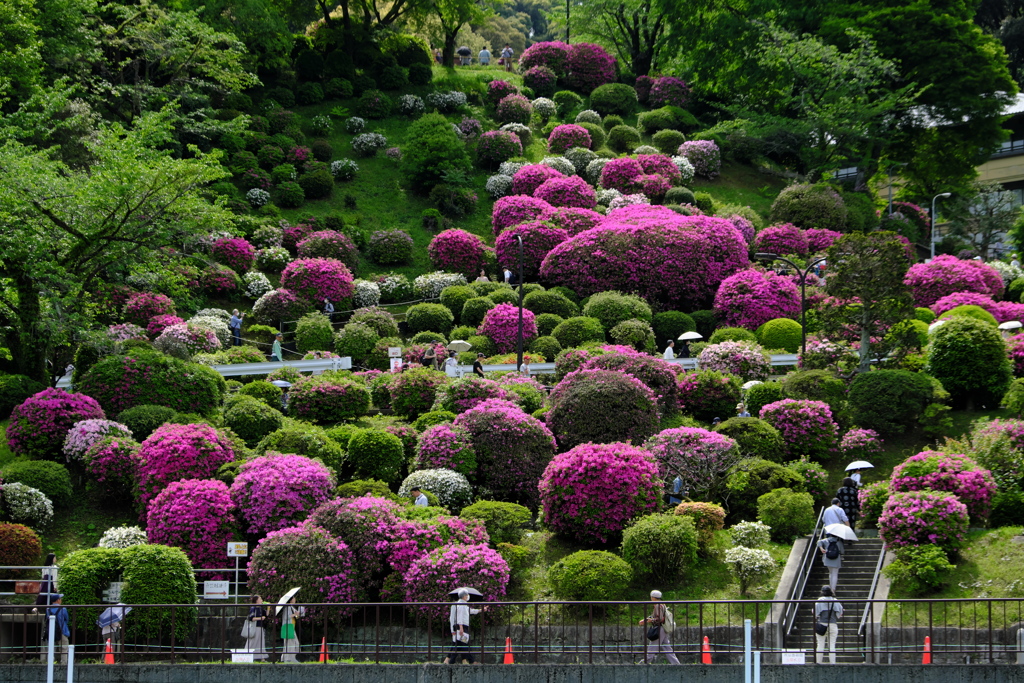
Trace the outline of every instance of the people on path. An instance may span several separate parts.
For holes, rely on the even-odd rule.
[[[228,325],[232,335],[232,346],[242,346],[241,334],[241,330],[244,314],[240,313],[238,309],[234,309],[229,320],[229,325]]]
[[[690,358],[691,354],[688,341],[683,340],[679,352],[677,356],[679,358]]]
[[[410,490],[410,494],[414,501],[414,506],[428,507],[429,503],[428,499],[419,487],[414,487]]]
[[[482,269],[479,274],[478,278],[476,278],[475,282],[491,282],[487,275],[485,270]]]
[[[682,503],[682,498],[687,495],[688,492],[683,489],[683,480],[678,475],[673,479],[670,493],[668,495],[668,500],[670,504],[677,505]]]
[[[422,365],[432,370],[436,369],[437,358],[436,351],[432,343],[427,348],[422,358]]]
[[[484,353],[478,353],[476,359],[473,363],[472,368],[473,373],[482,378],[486,377],[485,376],[482,365],[482,360],[484,357]]]
[[[662,592],[653,589],[650,594],[651,601],[655,603],[651,615],[639,621],[640,625],[648,625],[648,630],[645,663],[653,663],[659,653],[663,653],[670,664],[680,664],[680,663],[672,648],[671,633],[674,629],[674,620],[666,605],[662,601]],[[650,636],[650,630],[656,626],[658,630],[657,638],[652,640]]]
[[[283,354],[282,349],[283,335],[279,333],[276,336],[272,346],[271,357],[271,361],[282,362],[283,360]]]
[[[268,659],[265,644],[265,623],[267,616],[266,608],[263,607],[263,598],[255,594],[251,598],[251,605],[248,612],[247,621],[251,624],[249,635],[246,639],[245,651],[253,654],[253,660]]]
[[[833,498],[830,507],[826,508],[823,515],[823,525],[826,527],[833,524],[841,523],[850,526],[849,519],[843,509],[839,504],[840,502],[839,498]]]
[[[842,486],[837,491],[836,496],[849,521],[850,527],[854,526],[859,515],[860,506],[858,492],[858,486],[851,476],[843,479]]]
[[[519,367],[519,373],[526,377],[530,377],[531,372],[529,362],[525,357],[523,363]]]
[[[460,661],[464,663],[473,664],[475,661],[469,646],[470,637],[469,630],[470,615],[479,614],[481,610],[469,607],[469,592],[461,588],[458,593],[458,601],[451,606],[449,618],[453,644],[452,650],[444,660],[444,664],[456,663]]]
[[[288,604],[281,611],[282,616],[281,637],[284,642],[281,662],[297,662],[296,656],[300,651],[300,645],[298,635],[298,619],[305,616],[305,608],[301,606],[295,606],[296,598],[292,597]]]
[[[458,363],[455,351],[450,351],[449,355],[444,364],[446,375],[450,377],[456,377],[458,373]]]
[[[481,66],[489,66],[491,54],[485,45],[482,50],[478,54],[478,60]]]
[[[669,340],[667,345],[663,353],[663,359],[668,360],[672,360],[676,358],[674,349],[675,343],[673,340]]]
[[[506,266],[503,271],[504,282],[507,284],[512,284],[513,276],[512,271]]]
[[[513,72],[513,62],[514,52],[509,43],[506,43],[501,53],[501,58],[506,72]]]
[[[36,606],[48,606],[52,598],[52,595],[56,593],[56,585],[58,568],[56,565],[56,555],[50,552],[47,556],[41,571],[41,578],[40,591],[36,598],[35,603]],[[38,613],[34,607],[33,613]]]
[[[823,586],[821,590],[822,597],[814,604],[816,629],[815,633],[817,642],[816,647],[816,664],[823,664],[826,641],[828,641],[830,664],[836,664],[836,642],[838,634],[838,622],[843,613],[843,605],[835,599],[833,590],[828,586]],[[824,634],[818,634],[817,623],[825,624],[826,628]]]
[[[59,653],[59,660],[61,664],[67,664],[70,633],[68,611],[62,604],[63,594],[53,594],[50,598],[51,606],[46,609],[47,622],[44,627],[44,640],[48,640],[49,634],[48,617],[55,616],[55,628],[54,632],[55,646],[55,653]],[[47,660],[48,649],[43,649],[42,661]]]
[[[831,534],[826,534],[826,536],[818,541],[818,548],[821,555],[824,566],[828,569],[829,577],[829,586],[833,593],[837,590],[838,572],[842,565],[842,557],[845,551],[843,540],[840,538]]]
[[[849,478],[853,480],[859,489],[862,485],[861,483],[862,479],[862,473],[860,469],[855,469],[848,472]]]
[[[335,310],[334,306],[328,298],[324,298],[324,313],[333,323],[333,317]]]
[[[748,418],[752,416],[747,409],[744,403],[737,404],[737,416],[743,418]]]

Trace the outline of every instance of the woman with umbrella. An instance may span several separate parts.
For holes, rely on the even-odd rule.
[[[471,49],[467,46],[461,46],[455,51],[460,57],[460,61],[462,66],[469,66],[471,62]]]
[[[458,599],[456,603],[451,606],[449,618],[453,643],[452,651],[444,660],[445,665],[460,660],[464,663],[474,664],[474,659],[469,647],[469,621],[471,615],[480,613],[479,609],[470,608],[469,604],[471,596],[478,600],[482,599],[482,595],[474,589],[462,587],[452,592]]]
[[[296,654],[300,652],[300,642],[298,636],[298,619],[305,616],[305,607],[295,605],[296,600],[295,596],[301,587],[296,587],[285,593],[277,603],[277,613],[281,618],[281,637],[284,642],[283,647],[283,653],[280,662],[297,662]]]

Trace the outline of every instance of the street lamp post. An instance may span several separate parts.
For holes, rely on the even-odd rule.
[[[935,259],[935,251],[936,235],[935,231],[936,201],[939,198],[947,198],[951,196],[951,193],[945,192],[936,195],[932,198],[930,220],[930,258]]]
[[[570,0],[566,0],[566,34],[565,41],[568,45],[569,41],[569,31],[570,9]]]
[[[524,251],[523,242],[521,235],[517,235],[519,260],[518,279],[518,287],[519,291],[518,304],[518,325],[517,348],[517,360],[516,371],[520,373],[523,363],[523,357],[524,353],[523,346],[523,276]]]
[[[769,262],[775,260],[781,261],[792,267],[799,275],[799,282],[801,289],[801,350],[804,355],[806,352],[806,279],[815,266],[825,261],[825,257],[818,258],[809,264],[803,271],[792,261],[772,253],[755,253],[755,260]]]

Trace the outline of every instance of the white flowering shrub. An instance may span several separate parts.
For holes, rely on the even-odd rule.
[[[423,113],[425,110],[424,100],[416,95],[408,94],[401,96],[398,101],[398,109],[401,114],[407,116],[416,116]]]
[[[681,185],[687,185],[693,180],[695,173],[694,165],[685,157],[681,156],[673,156],[672,160],[679,170],[681,174]]]
[[[126,278],[126,283],[130,286],[139,290],[152,291],[160,281],[160,276],[156,273],[149,271],[145,272],[133,273]]]
[[[739,547],[754,548],[758,548],[765,545],[769,542],[771,527],[759,521],[744,521],[736,524],[728,530],[734,545]]]
[[[2,485],[2,496],[4,508],[7,518],[12,522],[26,525],[36,530],[46,527],[53,518],[53,505],[50,499],[42,492],[37,489],[15,482]]]
[[[351,146],[356,153],[362,156],[372,156],[376,154],[378,150],[388,147],[388,140],[384,135],[377,133],[363,133],[353,138],[351,142]]]
[[[626,206],[644,204],[648,205],[652,202],[645,194],[636,194],[622,195],[611,200],[608,204],[608,209],[612,210]]]
[[[510,176],[497,174],[489,177],[485,184],[485,188],[489,195],[494,199],[498,199],[510,195],[512,191],[512,185],[513,181]]]
[[[543,158],[541,163],[557,170],[567,176],[575,175],[576,171],[572,163],[564,157],[560,156],[549,156]]]
[[[500,127],[500,130],[515,133],[525,149],[532,141],[532,131],[529,126],[519,123],[514,122],[505,124]],[[519,164],[520,167],[525,164]]]
[[[656,148],[652,146],[648,145],[642,145],[634,148],[633,154],[640,155],[647,155],[660,154],[660,151]]]
[[[1021,268],[1002,261],[993,260],[986,263],[996,270],[1001,276],[1005,286],[1009,286],[1012,281],[1023,276],[1024,272]]]
[[[266,275],[258,271],[250,271],[242,276],[243,284],[243,290],[246,297],[255,300],[273,288],[269,280]]]
[[[195,316],[209,316],[219,318],[223,320],[226,324],[230,320],[231,314],[228,310],[220,308],[205,308],[198,310],[195,314]]]
[[[357,163],[353,160],[345,158],[343,159],[332,161],[330,165],[330,173],[338,180],[347,181],[355,177],[359,170]]]
[[[442,290],[447,287],[458,285],[467,285],[467,280],[463,275],[454,273],[448,273],[440,271],[419,276],[415,279],[413,284],[416,297],[422,299],[434,299],[439,297]]]
[[[253,208],[258,208],[267,204],[270,199],[270,193],[264,189],[256,188],[248,190],[245,196],[247,200]]]
[[[231,334],[227,322],[218,316],[197,314],[188,320],[187,322],[213,331],[223,348],[230,345]]]
[[[442,113],[449,113],[453,112],[459,108],[466,105],[467,101],[465,93],[458,91],[449,91],[445,92],[435,92],[431,93],[426,96],[426,103],[437,110]]]
[[[595,158],[587,164],[584,174],[585,179],[592,185],[597,186],[599,181],[602,170],[609,160],[604,158]]]
[[[291,260],[291,255],[284,247],[276,246],[258,250],[256,254],[255,264],[261,270],[278,273],[282,271]]]
[[[767,550],[757,549],[739,546],[726,550],[725,561],[740,584],[740,594],[746,595],[748,587],[759,584],[771,576],[775,568],[775,562]]]
[[[507,161],[500,164],[498,170],[498,174],[511,177],[515,175],[515,173],[528,164],[524,162]]]
[[[575,147],[566,151],[563,156],[571,163],[573,164],[576,174],[585,177],[584,175],[590,163],[597,158],[597,154],[589,149],[581,147]]]
[[[333,120],[328,115],[317,115],[312,118],[311,123],[312,130],[315,135],[321,137],[327,137],[332,132],[333,126]]]
[[[557,107],[554,101],[548,98],[541,97],[532,101],[533,111],[541,118],[546,120],[556,115]]]
[[[410,299],[413,294],[413,286],[404,274],[388,274],[380,279],[377,283],[382,299],[385,303],[399,303]]]
[[[596,191],[597,204],[608,206],[613,201],[623,196],[621,192],[615,189],[600,189]]]
[[[351,117],[346,121],[345,128],[346,132],[352,134],[356,134],[360,133],[364,130],[366,123],[364,119],[359,117]]]
[[[148,540],[146,532],[137,526],[122,526],[110,528],[103,533],[98,543],[98,547],[122,549],[136,545],[147,544]]]
[[[451,126],[454,132],[461,140],[465,140],[466,136],[462,129],[456,123],[452,123]]]
[[[588,109],[579,112],[575,118],[575,123],[579,124],[584,123],[589,123],[599,125],[602,123],[602,119],[599,113],[594,110]]]
[[[283,229],[270,225],[260,225],[253,233],[249,240],[256,248],[281,247],[283,236]]]
[[[429,469],[415,471],[403,480],[398,495],[408,497],[410,490],[414,487],[418,487],[437,496],[440,503],[455,514],[472,502],[472,488],[465,476],[452,470],[444,469]]]
[[[356,280],[354,283],[353,304],[355,308],[361,308],[375,306],[380,303],[381,295],[381,290],[377,283],[364,280]]]

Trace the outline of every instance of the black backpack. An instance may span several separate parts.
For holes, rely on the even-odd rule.
[[[828,559],[833,560],[839,558],[841,553],[840,552],[838,540],[835,538],[830,538],[827,543],[825,557]]]

